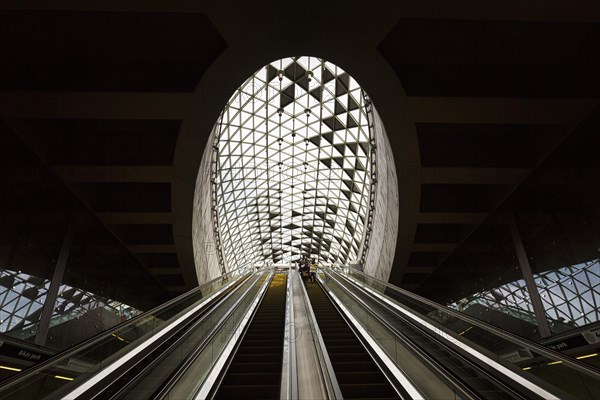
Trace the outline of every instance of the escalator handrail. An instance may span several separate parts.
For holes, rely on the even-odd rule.
[[[110,381],[110,377],[122,372],[124,370],[128,370],[134,359],[148,352],[150,348],[155,348],[181,329],[185,324],[186,320],[195,315],[212,300],[218,298],[221,292],[225,292],[227,287],[225,287],[207,297],[207,301],[193,308],[169,323],[159,331],[140,343],[135,347],[108,365],[81,382],[78,386],[75,387],[63,398],[68,399],[76,398],[87,392],[94,387],[97,386],[103,382]],[[92,397],[97,397],[98,393],[102,392],[105,388],[94,393]]]
[[[373,296],[377,297],[393,309],[395,309],[404,314],[404,315],[420,324],[430,331],[451,342],[461,350],[477,359],[483,360],[489,367],[528,390],[539,395],[541,394],[543,399],[552,399],[556,398],[556,394],[552,393],[541,387],[536,383],[521,376],[511,369],[503,365],[497,361],[475,349],[467,344],[448,336],[445,332],[442,332],[433,325],[417,315],[414,315],[412,311],[406,310],[402,307],[384,296],[370,288],[366,287],[362,283],[348,277],[344,276],[348,281],[369,293]],[[489,376],[499,383],[501,381],[491,376]],[[483,371],[482,367],[480,370]]]
[[[460,312],[427,299],[416,294],[380,280],[357,270],[352,270],[352,273],[356,273],[394,290],[416,301],[423,303],[428,306],[449,314],[454,317],[467,322],[485,331],[487,331],[508,341],[530,349],[537,353],[555,361],[562,361],[562,363],[571,367],[579,372],[583,373],[597,380],[600,380],[600,369],[548,348],[492,325]],[[335,267],[330,270],[340,269],[342,274],[362,285],[364,283],[354,280],[342,267]]]
[[[257,283],[258,279],[241,294],[237,293],[239,286],[229,293],[223,298],[218,300],[218,304],[215,304],[207,314],[203,316],[190,327],[181,328],[188,330],[188,334],[181,337],[165,351],[176,347],[189,336],[189,334],[212,315],[226,300],[232,296],[239,296],[236,301],[219,320],[217,323],[212,326],[211,332],[208,333],[206,338],[193,350],[192,350],[180,364],[174,373],[170,375],[157,392],[161,394],[165,392],[164,388],[167,386],[172,387],[171,383],[183,374],[193,360],[190,362],[191,357],[196,358],[199,352],[203,350],[210,342],[216,333],[223,325],[243,300]],[[101,388],[92,395],[97,396],[106,388]],[[111,374],[104,378],[111,382],[115,380],[110,378]],[[146,368],[138,374],[142,375],[148,368]],[[129,382],[123,389],[125,389],[130,386]],[[160,343],[153,348],[159,347],[162,344]],[[168,338],[164,338],[161,342],[168,340]],[[133,366],[129,366],[125,369],[129,369]],[[151,367],[152,362],[147,366]],[[147,353],[151,353],[152,349]],[[175,335],[177,332],[173,332]],[[113,396],[117,396],[115,393]]]
[[[411,339],[404,340],[404,335],[400,332],[396,328],[383,318],[382,318],[367,304],[354,293],[348,290],[347,287],[336,278],[330,275],[330,279],[336,282],[342,287],[344,287],[346,292],[376,319],[381,323],[400,340],[404,343],[409,345],[412,350],[416,350],[416,354],[420,357],[424,357],[426,361],[433,358],[427,355],[424,356],[422,351],[419,346],[413,343]],[[470,397],[478,398],[472,390],[464,385],[454,377],[447,374],[442,367],[438,366],[436,360],[432,360],[433,364],[430,364],[436,371],[441,373],[444,378],[456,386],[455,388],[461,391],[461,398]],[[525,398],[522,393],[514,392],[512,388],[500,380],[486,372],[483,368],[475,364],[469,360],[457,354],[458,356],[470,365],[475,368],[510,394],[515,398]],[[363,293],[372,299],[381,306],[413,326],[418,330],[423,330],[408,320],[389,305],[383,302],[379,299],[350,280],[346,280],[349,284],[354,285]],[[427,334],[428,338],[455,354],[457,352],[451,349],[439,339],[435,338],[435,335]]]
[[[325,295],[353,333],[360,342],[373,361],[384,375],[393,388],[402,399],[408,398],[414,400],[426,398],[412,381],[396,363],[391,360],[391,358],[357,319],[348,309],[341,300],[322,279],[318,277],[319,284]],[[389,375],[393,375],[393,380]]]
[[[244,279],[249,276],[242,273],[249,268],[240,268],[216,278],[158,306],[134,317],[77,344],[68,349],[57,354],[47,360],[32,366],[20,373],[8,378],[0,384],[0,392],[8,389],[36,374],[48,367],[61,361],[72,357],[79,352],[91,347],[108,338],[116,332],[128,328],[143,319],[155,314],[163,311],[170,307],[195,295],[220,279],[223,279],[225,275],[232,275],[235,273],[241,273],[234,280],[219,290],[220,291],[231,286],[240,279]],[[198,300],[204,300],[207,298],[202,298]]]
[[[319,376],[323,379],[329,400],[330,399],[342,400],[343,396],[326,347],[318,325],[317,320],[315,315],[305,287],[302,282],[300,285],[305,306],[309,322],[314,328],[313,331],[314,336],[315,348],[321,369],[323,373]],[[299,279],[298,274],[294,273],[297,279]]]
[[[275,272],[271,270],[270,274],[265,280],[257,293],[253,302],[232,335],[226,346],[221,352],[217,361],[212,365],[211,369],[205,379],[196,389],[194,394],[189,397],[198,400],[202,400],[214,398],[239,348],[255,316],[270,285]],[[220,364],[220,369],[214,368]]]
[[[294,294],[292,278],[293,274],[291,267],[288,267],[288,273],[286,295],[286,305],[285,328],[284,338],[286,338],[286,342],[288,353],[284,350],[283,354],[280,399],[291,400],[297,400],[299,397],[299,393],[296,357],[296,343],[295,336],[292,332],[292,328],[295,327],[294,302]]]

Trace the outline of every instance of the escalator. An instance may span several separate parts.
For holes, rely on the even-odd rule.
[[[343,282],[346,288],[347,293],[351,293],[367,305],[377,318],[382,320],[403,337],[408,346],[417,351],[419,356],[426,355],[430,363],[435,365],[444,370],[449,374],[453,375],[456,383],[461,382],[463,388],[472,394],[477,393],[477,395],[492,400],[510,400],[520,398],[530,398],[534,395],[530,392],[524,397],[500,380],[492,376],[486,371],[476,366],[440,340],[436,339],[434,335],[421,328],[401,314],[391,309],[350,284],[347,280]]]
[[[284,342],[287,274],[276,274],[273,278],[227,370],[215,395],[218,399],[245,398],[249,399],[258,398],[279,398]]]
[[[517,369],[481,347],[492,339],[495,333],[482,323],[472,320],[472,335],[477,329],[483,340],[470,347],[471,341],[463,341],[462,331],[452,335],[426,321],[432,309],[458,317],[459,313],[421,301],[412,295],[400,305],[369,287],[386,285],[368,278],[360,282],[325,270],[319,284],[309,284],[306,292],[294,292],[287,281],[298,277],[266,270],[228,281],[220,279],[203,288],[203,293],[178,299],[166,307],[161,307],[115,331],[107,334],[67,355],[62,355],[0,386],[0,398],[70,398],[81,392],[84,398],[160,399],[171,398],[278,398],[289,389],[287,398],[297,398],[299,382],[328,387],[321,398],[354,398],[385,399],[400,398],[461,398],[465,399],[550,398],[594,398],[595,388],[600,376],[586,366],[531,343],[514,339],[520,347],[547,357],[537,368],[541,371],[558,371],[568,390],[572,376],[578,377],[576,383],[591,394],[587,396],[570,396],[529,375],[528,368]],[[295,327],[293,305],[306,310],[306,337],[314,331],[315,364],[307,368],[309,345],[299,346],[290,339],[285,340],[286,325]],[[450,396],[435,395],[430,389],[441,385]],[[299,293],[303,301],[286,303],[288,293],[291,300]],[[299,373],[312,372],[310,379],[300,379]],[[73,378],[60,387],[54,387],[65,378]],[[88,369],[76,373],[75,366],[84,366]],[[398,367],[405,375],[404,380],[397,372]],[[296,376],[298,381],[291,383],[290,376]],[[124,343],[117,349],[114,342]],[[419,390],[408,389],[411,384]]]
[[[0,399],[34,398],[54,398],[63,397],[80,386],[93,381],[94,391],[98,387],[97,398],[121,395],[141,374],[142,370],[153,365],[172,344],[183,338],[192,330],[195,323],[210,315],[213,309],[240,288],[251,285],[248,271],[239,269],[219,277],[174,299],[95,336],[55,356],[5,380],[0,383]],[[94,379],[99,371],[113,368],[105,378]],[[128,362],[119,362],[126,357]]]
[[[316,318],[340,388],[344,398],[396,399],[400,397],[375,363],[369,354],[318,284],[309,284],[307,290],[308,295]]]

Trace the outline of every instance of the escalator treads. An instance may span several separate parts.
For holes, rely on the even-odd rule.
[[[236,398],[254,399],[263,398],[279,398],[284,339],[287,274],[276,274],[267,290],[243,339],[216,393],[215,398],[227,399]]]
[[[342,393],[344,398],[395,399],[399,398],[396,392],[357,338],[322,290],[317,284],[309,284],[307,290],[315,316]]]

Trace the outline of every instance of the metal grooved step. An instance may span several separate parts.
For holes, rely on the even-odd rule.
[[[279,398],[284,338],[287,274],[276,274],[273,279],[238,349],[216,394],[215,399],[228,399],[239,398],[250,399]]]
[[[318,324],[342,393],[345,399],[357,399],[361,398],[376,399],[395,399],[399,398],[396,392],[351,330],[322,290],[317,284],[309,284],[307,290]]]

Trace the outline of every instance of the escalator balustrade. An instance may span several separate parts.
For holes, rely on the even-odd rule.
[[[251,322],[215,396],[218,399],[243,398],[247,399],[262,398],[279,398],[284,342],[285,315],[287,274],[276,274],[273,278],[255,315]]]
[[[345,399],[359,398],[382,399],[397,399],[399,396],[358,339],[318,284],[309,284],[307,290],[316,319],[342,393]]]

